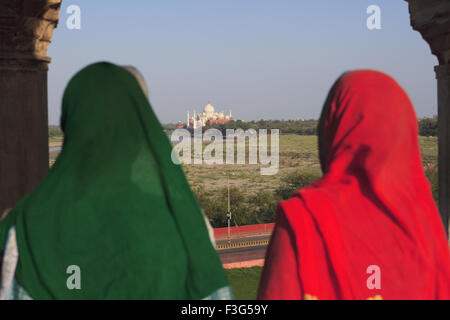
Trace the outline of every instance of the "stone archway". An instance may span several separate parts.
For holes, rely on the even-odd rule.
[[[441,215],[447,234],[449,230],[450,206],[450,1],[446,0],[406,0],[409,4],[409,9],[411,17],[411,24],[414,29],[420,32],[425,41],[430,45],[432,53],[438,58],[439,65],[435,67],[437,82],[438,80],[438,125],[439,153],[438,157],[439,175],[439,207]]]
[[[28,192],[33,190],[48,170],[48,139],[47,72],[50,59],[47,55],[47,49],[51,41],[53,31],[58,22],[61,0],[9,0],[0,2],[0,95],[2,99],[0,103],[0,215],[4,209],[11,207]],[[447,231],[450,214],[450,2],[446,0],[406,0],[409,4],[412,27],[421,33],[430,46],[433,54],[437,56],[439,64],[435,69],[438,81],[439,151],[439,205],[442,218]]]
[[[51,59],[47,55],[47,49],[51,41],[54,28],[57,26],[61,0],[9,0],[0,2],[0,156],[0,214],[7,208],[13,207],[15,203],[27,193],[33,190],[48,171],[48,142],[47,75],[48,65]]]

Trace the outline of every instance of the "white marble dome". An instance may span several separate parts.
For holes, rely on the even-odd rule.
[[[212,115],[211,116],[214,114],[215,110],[213,106],[209,103],[204,107],[204,113],[208,115]]]

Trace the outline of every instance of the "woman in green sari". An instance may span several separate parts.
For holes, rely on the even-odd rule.
[[[82,70],[68,83],[63,100],[61,126],[65,136],[62,151],[46,177],[34,191],[22,199],[10,213],[0,221],[0,249],[4,250],[1,283],[0,298],[69,299],[223,299],[232,298],[226,275],[216,252],[209,239],[207,228],[200,208],[179,165],[174,164],[171,159],[171,145],[136,78],[124,68],[108,63],[97,63]]]

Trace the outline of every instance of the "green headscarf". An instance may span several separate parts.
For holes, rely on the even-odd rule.
[[[56,162],[38,188],[19,202],[0,225],[0,248],[4,248],[7,230],[15,224],[19,251],[16,279],[34,299],[201,299],[229,284],[217,254],[210,241],[201,211],[180,167],[171,161],[171,145],[147,99],[133,75],[122,68],[108,63],[99,63],[86,67],[69,82],[64,95],[61,125],[65,135],[63,149]],[[68,266],[79,265],[81,272],[81,290],[69,290],[66,283],[71,274],[66,273]]]

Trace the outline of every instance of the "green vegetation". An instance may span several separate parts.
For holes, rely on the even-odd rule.
[[[257,130],[262,129],[272,130],[270,129],[279,129],[281,134],[288,134],[311,135],[315,135],[317,131],[318,120],[263,120],[246,122],[244,121],[238,120],[236,121],[231,121],[225,124],[215,125],[213,127],[218,129],[225,133],[227,129],[242,129],[244,130],[253,129]],[[204,129],[206,130],[212,127],[208,125]]]
[[[233,221],[235,225],[243,225],[267,223],[273,222],[275,218],[277,199],[271,191],[260,190],[255,194],[248,195],[243,193],[240,188],[233,186],[230,189],[230,208],[233,215]],[[227,212],[227,188],[222,188],[216,193],[209,193],[201,186],[193,189],[201,206],[210,220],[213,227],[226,227],[225,213]]]
[[[188,165],[184,166],[187,177],[197,197],[200,204],[209,218],[213,227],[225,227],[227,223],[225,214],[227,210],[227,176],[230,176],[230,202],[234,225],[241,225],[273,222],[275,215],[278,201],[289,198],[294,192],[310,184],[320,178],[322,174],[319,163],[316,136],[286,135],[280,135],[280,163],[279,174],[272,176],[262,176],[258,165]],[[436,201],[438,196],[437,163],[437,137],[419,137],[425,173],[430,182],[433,194]]]
[[[49,142],[58,142],[63,140],[63,134],[61,129],[57,126],[49,126]]]
[[[422,136],[437,136],[437,132],[438,122],[436,117],[432,118],[423,118],[419,120],[419,135]]]
[[[230,189],[230,204],[233,215],[232,224],[237,225],[242,225],[273,222],[275,215],[278,201],[289,198],[295,191],[319,178],[321,174],[317,151],[317,136],[289,135],[280,135],[280,161],[278,174],[271,176],[262,176],[260,171],[261,165],[242,164],[228,165],[183,165],[184,170],[201,206],[209,218],[213,227],[225,227],[227,222],[225,216],[227,209],[227,177],[229,177]]]
[[[233,293],[235,300],[256,300],[257,296],[257,292],[262,271],[262,267],[254,267],[252,268],[230,269],[226,271]]]
[[[232,225],[242,225],[273,222],[275,215],[278,201],[289,198],[294,192],[320,178],[321,172],[318,156],[317,136],[313,135],[283,134],[280,137],[279,170],[278,174],[271,176],[262,176],[260,170],[261,166],[247,164],[237,165],[184,165],[183,168],[190,184],[197,197],[200,204],[210,220],[213,227],[225,227],[227,223],[226,217],[227,207],[227,177],[229,177],[230,189],[230,203],[233,216]],[[436,119],[425,119],[419,121],[419,127],[422,133],[430,133],[425,136],[419,137],[421,152],[425,173],[430,182],[434,198],[438,199],[437,137],[433,135],[431,130],[436,123]],[[309,121],[286,121],[281,123],[276,121],[250,122],[245,124],[250,125],[265,125],[269,130],[272,125],[282,127],[286,130],[290,125],[294,126],[300,123],[313,123],[313,119]],[[50,142],[55,143],[62,141],[62,131],[56,127],[51,127],[49,131]],[[238,121],[226,125],[232,126],[237,125]],[[224,155],[226,150],[224,145]]]
[[[299,171],[301,170],[290,173],[284,176],[279,186],[276,190],[276,194],[280,200],[285,200],[290,198],[294,192],[303,188],[311,184],[317,180],[322,176],[316,172],[312,171],[305,170]]]
[[[228,123],[214,126],[223,132],[227,129],[237,129],[239,128],[245,130],[252,128],[256,130],[261,129],[279,129],[281,134],[315,135],[316,135],[317,131],[318,120],[311,119],[309,120],[264,120],[245,122],[240,120],[236,121],[232,121]],[[419,120],[419,136],[437,136],[437,118],[428,118],[426,117]],[[58,140],[62,140],[62,130],[57,126],[49,126],[49,138],[54,138]],[[163,127],[166,131],[169,134],[177,128],[177,124],[164,124]],[[204,130],[211,128],[209,125]]]
[[[267,120],[251,121],[247,122],[239,120],[230,122],[225,124],[216,125],[212,126],[208,125],[204,128],[205,130],[213,127],[218,129],[225,133],[226,129],[241,129],[246,130],[251,128],[256,130],[261,129],[279,129],[281,134],[317,135],[317,130],[318,120],[311,119],[307,120]],[[437,117],[429,118],[425,117],[418,121],[419,131],[419,136],[437,136]],[[162,126],[169,133],[176,129],[177,124],[166,124]]]

